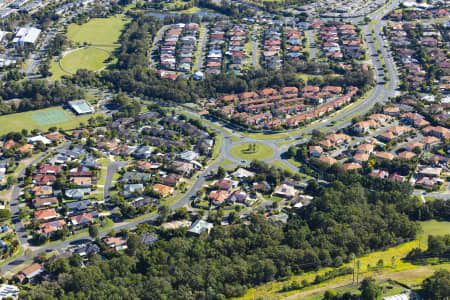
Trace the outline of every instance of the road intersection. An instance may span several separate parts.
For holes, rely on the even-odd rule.
[[[223,140],[220,148],[218,157],[199,175],[189,191],[178,201],[170,207],[174,209],[187,206],[190,201],[204,185],[208,176],[215,171],[223,160],[229,160],[236,164],[242,163],[241,159],[230,155],[231,148],[237,145],[247,143],[260,143],[270,146],[274,152],[273,156],[263,161],[270,163],[279,161],[297,173],[298,169],[283,157],[283,153],[291,146],[307,142],[307,137],[314,129],[329,132],[343,128],[351,124],[352,119],[364,113],[377,103],[386,103],[390,97],[396,95],[396,89],[398,85],[398,77],[393,63],[381,35],[382,27],[386,22],[380,21],[373,25],[363,25],[364,38],[368,47],[369,56],[375,73],[376,85],[368,97],[363,101],[355,103],[348,109],[337,113],[323,121],[316,122],[289,138],[293,142],[279,147],[279,142],[287,142],[286,138],[268,140],[251,138],[239,133],[239,131],[227,131],[218,129],[217,124],[214,126],[205,122],[206,126],[218,132]],[[1,266],[1,273],[11,272],[20,265],[29,261],[40,253],[55,251],[62,252],[65,248],[88,239],[87,235],[78,238],[50,244],[42,247],[35,247],[33,254],[27,252]],[[30,247],[27,240],[25,229],[19,217],[19,207],[18,200],[20,191],[19,187],[15,186],[12,193],[11,202],[11,210],[13,217],[13,221],[21,246],[26,249]],[[152,215],[147,217],[127,222],[117,223],[111,228],[99,232],[100,237],[105,236],[110,230],[133,229],[139,224],[151,222],[156,219],[158,215]],[[107,167],[107,172],[103,196],[108,197],[114,173],[124,166],[121,162],[111,162]],[[389,81],[385,85],[383,69],[370,32],[373,28],[389,77]],[[388,10],[392,10],[397,6],[399,1],[395,0],[377,14],[372,16],[372,20],[380,20],[382,15]],[[152,49],[162,35],[162,29],[154,41]],[[184,113],[198,117],[194,112],[184,111]],[[31,163],[37,163],[43,157],[39,157]],[[358,18],[352,21],[356,23],[362,20]],[[232,139],[233,135],[239,139]],[[218,124],[221,128],[224,124]],[[23,172],[18,175],[23,176]]]

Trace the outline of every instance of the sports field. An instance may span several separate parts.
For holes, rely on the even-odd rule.
[[[92,71],[96,71],[101,69],[107,65],[106,61],[110,55],[107,51],[101,49],[95,48],[89,47],[91,48],[82,48],[71,52],[64,56],[60,63],[63,70],[72,73],[76,73],[77,70],[82,69],[86,69]]]
[[[89,43],[95,45],[106,45],[117,44],[121,33],[125,25],[130,20],[120,15],[107,18],[99,18],[93,19],[86,23],[82,25],[72,24],[69,25],[67,35],[68,39],[74,42],[83,43]]]
[[[37,126],[53,125],[54,124],[70,121],[70,118],[66,115],[62,109],[56,109],[46,110],[34,113],[31,113],[30,116]]]
[[[60,107],[53,107],[45,109],[21,113],[0,116],[0,135],[15,131],[19,131],[22,129],[26,129],[30,131],[34,129],[45,131],[54,126],[66,130],[77,128],[81,122],[87,123],[88,119],[94,116],[92,114],[80,116],[76,116],[69,112],[64,110]]]

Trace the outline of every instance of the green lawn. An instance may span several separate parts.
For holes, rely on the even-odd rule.
[[[59,65],[59,61],[51,61],[50,66],[50,71],[52,75],[48,78],[49,80],[54,81],[58,80],[64,75],[70,75],[70,74],[62,70],[60,66]]]
[[[234,148],[231,148],[230,154],[237,158],[247,160],[252,160],[256,159],[259,160],[263,160],[271,157],[274,153],[273,149],[269,146],[263,144],[255,143],[256,147],[255,151],[251,150],[249,150],[251,143],[244,143],[246,144],[242,144],[232,147]]]
[[[226,159],[222,161],[218,166],[219,167],[223,167],[233,164],[233,161]]]
[[[422,227],[424,237],[426,237],[430,235],[441,235],[450,234],[450,222],[443,221],[429,220],[431,221],[420,222],[420,223]]]
[[[27,129],[29,132],[33,129],[39,129],[45,132],[49,128],[55,126],[62,129],[67,130],[77,128],[80,122],[86,123],[88,119],[95,115],[76,116],[60,107],[51,107],[45,109],[13,114],[8,115],[0,116],[0,134],[6,134],[13,131],[19,131],[22,129]],[[59,110],[63,113],[68,117],[68,121],[60,123],[57,123],[40,126],[34,121],[31,115],[41,112],[51,111],[56,109]]]
[[[86,69],[91,71],[95,71],[99,70],[103,68],[108,64],[106,60],[111,56],[107,51],[101,49],[95,48],[89,48],[81,48],[71,52],[64,56],[60,63],[61,63],[62,69],[66,71],[71,73],[75,73],[79,69]]]
[[[74,42],[83,43],[87,43],[95,45],[108,45],[115,44],[118,42],[121,32],[126,24],[130,21],[121,15],[106,18],[99,18],[93,19],[86,23],[82,25],[72,24],[69,25],[67,35],[68,39]]]

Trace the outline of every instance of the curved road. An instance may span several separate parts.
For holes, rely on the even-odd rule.
[[[325,121],[319,122],[315,125],[309,127],[300,134],[290,138],[293,142],[291,144],[280,147],[276,144],[287,139],[273,140],[261,140],[249,138],[239,135],[241,141],[232,141],[231,136],[223,131],[211,126],[205,124],[214,130],[219,132],[224,141],[221,147],[218,158],[198,176],[198,178],[190,190],[176,203],[170,208],[175,209],[187,205],[190,200],[201,188],[205,182],[208,174],[216,169],[223,160],[228,159],[236,163],[240,163],[240,159],[231,156],[229,150],[234,146],[241,143],[263,143],[269,145],[274,151],[274,155],[265,161],[269,162],[279,160],[284,164],[297,172],[297,168],[282,158],[282,154],[290,146],[305,142],[304,135],[310,134],[315,129],[322,129],[326,128],[325,132],[342,128],[348,126],[351,122],[351,118],[344,120],[351,116],[356,116],[364,113],[377,102],[383,103],[389,100],[388,98],[395,95],[395,90],[398,84],[398,78],[392,61],[388,53],[380,33],[382,27],[385,22],[378,22],[377,24],[363,26],[364,37],[368,46],[369,55],[376,74],[377,84],[368,98],[363,102],[353,106],[352,108],[343,113],[338,113]],[[75,239],[52,244],[47,246],[35,248],[34,253],[30,255],[24,254],[2,266],[2,274],[11,271],[19,265],[31,260],[37,254],[46,251],[60,251],[72,244],[88,239],[86,235]],[[19,209],[18,198],[20,191],[19,187],[15,186],[13,190],[11,201],[11,210],[13,217],[13,222],[21,245],[26,247],[28,243],[23,235],[21,235],[24,231],[23,225],[18,216]],[[370,33],[370,28],[374,29],[377,41],[390,78],[387,87],[384,85],[382,67]],[[145,223],[154,220],[158,216],[154,215],[137,221],[118,223],[113,226],[114,230],[127,229],[135,228],[138,223]],[[107,174],[107,178],[105,182],[105,196],[110,195],[107,188],[111,185],[113,174],[122,166],[118,162],[108,165]],[[382,15],[395,8],[398,4],[399,0],[394,0],[390,5],[371,16],[372,20],[381,20]],[[100,237],[106,235],[112,228],[99,232]],[[355,18],[352,23],[360,22],[362,18]],[[335,126],[329,126],[335,122],[341,122]],[[34,163],[38,162],[39,158],[32,162]],[[23,171],[19,175],[23,176]]]

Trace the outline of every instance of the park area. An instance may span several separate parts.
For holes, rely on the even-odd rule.
[[[91,47],[87,48],[81,48],[73,51],[64,56],[62,60],[60,61],[60,65],[64,71],[71,73],[75,73],[79,69],[86,69],[92,71],[96,71],[101,69],[105,67],[108,63],[107,61],[110,56],[109,52],[103,49]]]
[[[67,37],[70,41],[81,44],[87,43],[88,44],[100,46],[118,46],[119,38],[124,27],[129,21],[129,20],[121,15],[105,18],[99,18],[93,19],[82,25],[70,24],[68,28]]]
[[[105,18],[99,18],[93,19],[82,25],[70,24],[67,33],[67,38],[72,42],[82,47],[88,45],[94,47],[79,48],[67,53],[60,61],[52,61],[50,69],[52,75],[49,80],[58,80],[64,75],[68,75],[75,72],[80,69],[86,69],[92,71],[101,70],[109,64],[114,62],[114,59],[108,60],[119,46],[120,48],[119,39],[122,31],[129,20],[122,15]]]
[[[274,153],[273,149],[269,146],[263,144],[257,143],[244,143],[233,147],[230,152],[234,157],[245,160],[263,160],[272,157]]]
[[[49,108],[27,112],[8,115],[0,116],[0,134],[2,135],[10,132],[17,131],[21,129],[25,129],[30,131],[34,129],[38,129],[43,131],[47,131],[51,127],[61,128],[67,130],[77,128],[80,123],[86,123],[88,119],[95,115],[89,114],[91,115],[76,116],[69,112],[64,110],[60,107],[53,107]]]

